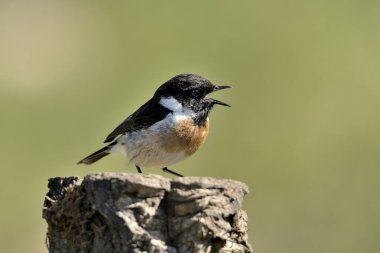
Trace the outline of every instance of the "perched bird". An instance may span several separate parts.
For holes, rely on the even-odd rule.
[[[223,102],[207,97],[208,94],[213,92],[232,87],[222,85],[220,86],[212,84],[209,80],[198,75],[192,74],[180,74],[167,81],[158,88],[153,97],[127,118],[108,135],[104,142],[109,144],[78,162],[80,164],[91,164],[106,156],[111,153],[121,153],[126,156],[131,163],[135,165],[139,173],[142,173],[141,167],[155,167],[162,168],[162,170],[178,176],[183,176],[173,171],[168,169],[167,166],[175,164],[188,157],[194,153],[204,142],[208,134],[209,126],[209,121],[208,117],[211,110],[216,104],[226,106],[230,106]]]

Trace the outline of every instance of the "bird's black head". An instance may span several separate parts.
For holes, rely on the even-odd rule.
[[[216,104],[226,106],[230,106],[223,102],[219,101],[215,99],[207,98],[206,96],[211,93],[222,89],[231,88],[230,86],[220,86],[212,84],[209,80],[205,78],[198,75],[192,74],[181,74],[174,77],[159,87],[154,96],[158,98],[168,98],[172,97],[182,104],[183,107],[188,108],[197,113],[207,108],[209,110]]]
[[[220,86],[212,84],[209,80],[198,75],[192,74],[180,74],[167,81],[167,82],[160,86],[154,95],[154,98],[163,106],[174,112],[179,112],[191,115],[197,125],[203,125],[207,122],[207,118],[213,106],[217,104],[225,106],[230,106],[223,102],[207,97],[207,95],[213,92],[232,87],[228,86]]]

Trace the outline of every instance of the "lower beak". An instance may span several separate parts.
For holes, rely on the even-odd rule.
[[[224,106],[231,107],[231,106],[221,101],[214,99],[210,98],[209,100],[214,104],[216,104]]]

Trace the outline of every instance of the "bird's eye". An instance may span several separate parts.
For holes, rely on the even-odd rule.
[[[188,86],[188,83],[183,82],[179,82],[178,85],[180,88],[180,89],[184,90],[188,88],[189,84]]]
[[[192,91],[192,96],[196,98],[201,96],[202,95],[202,91],[200,89],[196,89]]]

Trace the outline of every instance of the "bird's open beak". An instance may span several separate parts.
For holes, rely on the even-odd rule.
[[[215,86],[214,87],[214,88],[212,92],[213,92],[225,89],[232,88],[231,86],[223,85],[217,85]],[[216,104],[224,106],[231,107],[231,106],[221,101],[214,99],[210,98],[210,101],[214,104]]]

